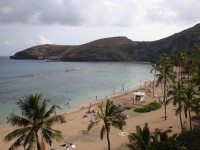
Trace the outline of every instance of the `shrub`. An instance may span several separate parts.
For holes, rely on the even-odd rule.
[[[195,120],[200,121],[200,116],[194,116],[193,115],[192,120]]]
[[[159,103],[155,102],[153,102],[149,103],[149,104],[139,108],[134,109],[135,112],[137,112],[141,113],[153,111],[161,108],[163,106]]]
[[[192,131],[185,131],[181,133],[178,137],[178,141],[179,141],[181,145],[186,146],[184,147],[188,148],[188,150],[195,150],[199,149],[200,145],[199,138],[200,140],[200,130],[194,130]]]

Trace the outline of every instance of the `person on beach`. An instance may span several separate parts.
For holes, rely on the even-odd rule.
[[[88,118],[87,114],[83,115],[82,119],[83,118]]]
[[[67,102],[68,107],[70,108],[69,102]]]

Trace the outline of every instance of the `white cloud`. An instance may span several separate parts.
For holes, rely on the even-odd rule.
[[[135,41],[148,41],[157,40],[193,26],[200,22],[200,0],[31,0],[0,0],[0,47],[1,51],[6,50],[11,53],[19,51],[38,44],[49,44],[53,43],[58,44],[71,45],[83,44],[101,38],[117,36],[126,36]]]
[[[8,46],[13,44],[9,41],[7,40],[3,40],[5,41],[0,42],[0,45],[5,45]]]
[[[53,41],[50,39],[49,39],[42,35],[38,35],[39,39],[39,44],[53,44]]]
[[[32,15],[28,18],[28,22],[31,24],[40,23],[39,17],[41,13],[40,12],[36,12],[36,13]]]
[[[8,6],[3,6],[5,7],[1,7],[0,10],[2,13],[7,14],[13,11],[13,8]]]
[[[200,10],[199,8],[200,4],[200,0],[189,0],[191,1],[183,0],[72,0],[33,0],[35,1],[22,0],[17,2],[8,0],[2,0],[2,5],[6,6],[1,8],[2,14],[0,12],[0,23],[3,24],[17,23],[28,24],[59,24],[71,26],[122,26],[126,27],[150,22],[160,23],[167,22],[168,24],[172,23],[183,22],[188,22],[200,20]],[[13,11],[16,13],[9,13]]]

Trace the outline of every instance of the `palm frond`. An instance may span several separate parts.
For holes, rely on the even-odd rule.
[[[40,112],[43,117],[45,115],[48,104],[48,102],[51,100],[47,99],[44,99],[40,108]]]
[[[98,121],[94,121],[96,122],[92,122],[88,125],[88,129],[86,130],[90,131],[94,126],[98,124]]]
[[[32,150],[30,149],[34,149],[34,143],[36,143],[37,139],[33,128],[32,128],[29,133],[25,136],[23,140],[24,142],[24,148]]]
[[[101,129],[100,136],[100,137],[102,141],[105,134],[105,130],[106,132],[104,124]]]
[[[42,124],[48,127],[51,127],[53,124],[58,123],[64,123],[65,121],[65,119],[63,115],[55,115],[51,117],[49,117],[43,122],[41,122]]]
[[[15,114],[10,114],[7,118],[7,123],[9,123],[13,125],[14,127],[15,125],[22,126],[27,126],[31,124],[31,121],[27,119],[20,116],[14,115]]]
[[[164,77],[160,74],[157,74],[157,75],[158,80],[157,78],[156,88],[161,82],[162,84],[163,78]]]
[[[30,144],[29,145],[26,149],[27,150],[35,150],[34,145]]]
[[[142,150],[142,147],[144,147],[144,143],[142,139],[138,134],[134,133],[130,133],[128,136],[129,141],[131,144],[132,148],[137,150],[141,149]]]
[[[100,111],[100,113],[98,110],[99,116],[99,117],[104,118],[106,113],[104,113],[103,108],[102,104],[101,106],[100,104],[98,107]]]
[[[42,95],[40,94],[34,94],[36,95],[31,94],[24,97],[26,98],[23,100],[20,99],[18,103],[17,101],[17,105],[19,106],[23,113],[23,115],[30,119],[34,120],[39,117],[40,113],[40,109],[41,105],[40,104],[40,100],[42,99]]]
[[[20,128],[13,131],[5,136],[4,139],[6,141],[10,141],[15,138],[22,136],[29,132],[32,128],[30,127],[23,127],[25,128]]]
[[[108,98],[106,105],[105,116],[109,116],[109,114],[113,112],[114,108],[113,101],[110,101]]]
[[[145,125],[143,129],[142,136],[143,140],[147,146],[148,142],[149,144],[150,136],[150,131],[147,123],[145,123]]]
[[[124,128],[122,127],[126,125],[126,124],[125,120],[117,119],[113,119],[112,122],[112,126],[114,126],[114,127],[119,129],[121,130]]]
[[[58,140],[62,139],[61,131],[56,130],[49,128],[43,128],[42,130],[42,134],[47,144],[48,143],[50,146],[52,143],[52,139],[53,139],[57,141],[60,141]]]
[[[60,107],[56,105],[54,105],[44,114],[44,118],[46,118],[50,116],[51,115],[56,112],[56,109],[60,109]]]
[[[12,150],[16,149],[21,146],[20,141],[21,141],[20,138],[18,139],[10,146],[8,150]]]
[[[140,136],[142,136],[142,131],[141,127],[137,125],[136,128],[136,133]]]

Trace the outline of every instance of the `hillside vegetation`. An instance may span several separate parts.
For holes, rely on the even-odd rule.
[[[179,33],[174,34],[170,36],[159,40],[148,42],[142,41],[144,42],[134,41],[131,40],[126,37],[114,37],[101,39],[94,41],[81,45],[74,46],[66,45],[52,45],[48,44],[35,46],[16,53],[16,54],[10,57],[12,59],[53,59],[65,61],[143,61],[154,62],[160,55],[164,54],[175,54],[180,51],[184,50],[189,51],[192,47],[200,45],[200,24],[195,25],[195,26],[185,30]]]

